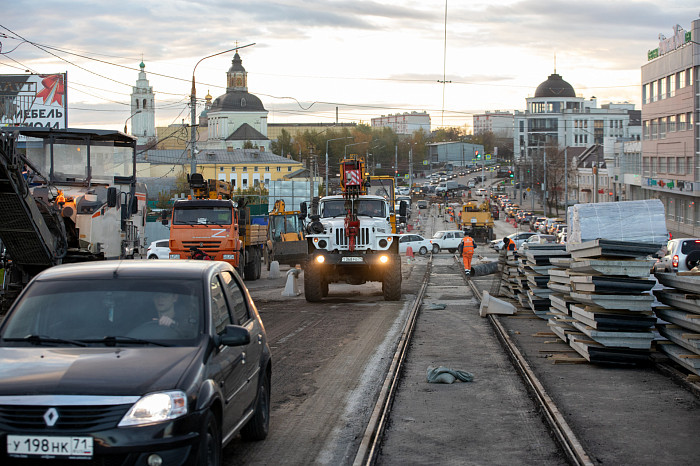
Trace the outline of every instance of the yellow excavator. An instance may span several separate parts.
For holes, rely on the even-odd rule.
[[[269,213],[267,238],[264,251],[264,255],[268,270],[272,261],[277,261],[280,265],[285,264],[294,267],[298,264],[303,265],[307,255],[307,246],[303,229],[303,214],[299,211],[287,211],[284,200],[280,200],[275,201],[273,210]]]

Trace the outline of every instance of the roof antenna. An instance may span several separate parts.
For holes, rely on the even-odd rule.
[[[556,51],[554,54],[554,74],[556,74]]]

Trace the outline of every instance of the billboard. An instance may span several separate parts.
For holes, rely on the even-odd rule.
[[[21,126],[63,128],[67,128],[67,74],[63,73],[51,74],[0,75],[0,127],[7,126]]]

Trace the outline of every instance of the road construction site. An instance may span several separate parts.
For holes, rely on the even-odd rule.
[[[368,283],[360,288],[333,283],[324,302],[306,303],[302,293],[303,271],[295,279],[284,266],[280,274],[247,284],[263,319],[273,353],[271,428],[268,440],[254,445],[235,440],[224,450],[225,464],[528,464],[694,464],[700,452],[694,435],[700,427],[699,391],[693,377],[671,364],[663,354],[653,350],[650,364],[626,366],[591,364],[557,336],[544,319],[510,299],[517,311],[511,315],[480,317],[480,302],[484,290],[490,291],[500,274],[465,277],[460,258],[446,251],[437,254],[402,258],[403,283],[401,301],[383,301],[380,283]],[[436,206],[414,219],[417,232],[429,238],[434,231],[454,229]],[[473,268],[498,259],[497,252],[480,243],[474,254]],[[430,383],[427,376],[442,371],[441,380],[469,373],[466,382]],[[497,239],[515,231],[514,226],[499,219],[493,227]],[[281,296],[291,286],[294,296]]]

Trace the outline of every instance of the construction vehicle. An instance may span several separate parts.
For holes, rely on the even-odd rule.
[[[187,199],[176,200],[172,209],[169,244],[170,250],[170,259],[187,259],[220,260],[230,263],[245,280],[257,280],[261,275],[262,249],[266,239],[266,226],[250,224],[250,213],[244,197],[236,201],[232,200],[233,189],[229,183],[219,180],[204,180],[200,173],[195,173],[187,177],[191,192]]]
[[[360,285],[370,281],[381,281],[384,300],[399,300],[401,296],[401,259],[399,253],[399,237],[394,232],[390,223],[391,201],[382,196],[366,193],[370,182],[364,175],[364,160],[356,158],[341,161],[341,181],[342,195],[327,196],[320,199],[318,215],[312,215],[307,230],[308,259],[304,269],[304,290],[306,300],[310,302],[319,301],[329,293],[329,284],[342,281],[354,285]],[[398,214],[405,217],[405,203]]]
[[[146,186],[136,182],[136,138],[116,131],[103,130],[8,127],[0,131],[0,240],[4,246],[0,268],[4,269],[2,292],[2,307],[7,308],[31,278],[43,270],[58,264],[108,259],[135,258],[145,254]],[[25,139],[26,149],[19,149],[20,138]]]
[[[476,241],[481,241],[487,243],[495,238],[493,230],[494,225],[492,213],[491,214],[489,200],[485,199],[481,204],[476,200],[472,199],[468,199],[459,212],[455,219],[459,228],[463,230],[465,234],[471,237]]]
[[[304,234],[303,221],[306,215],[299,211],[287,211],[284,200],[276,200],[273,209],[269,214],[268,221],[267,238],[263,252],[268,271],[273,261],[294,267],[298,264],[301,265],[305,262],[307,254],[307,245]]]
[[[397,234],[402,225],[406,225],[407,221],[406,216],[397,218],[396,200],[395,183],[395,178],[391,176],[367,176],[366,179],[368,184],[366,194],[371,194],[384,197],[390,204],[390,211],[389,220],[392,227],[392,232]]]

